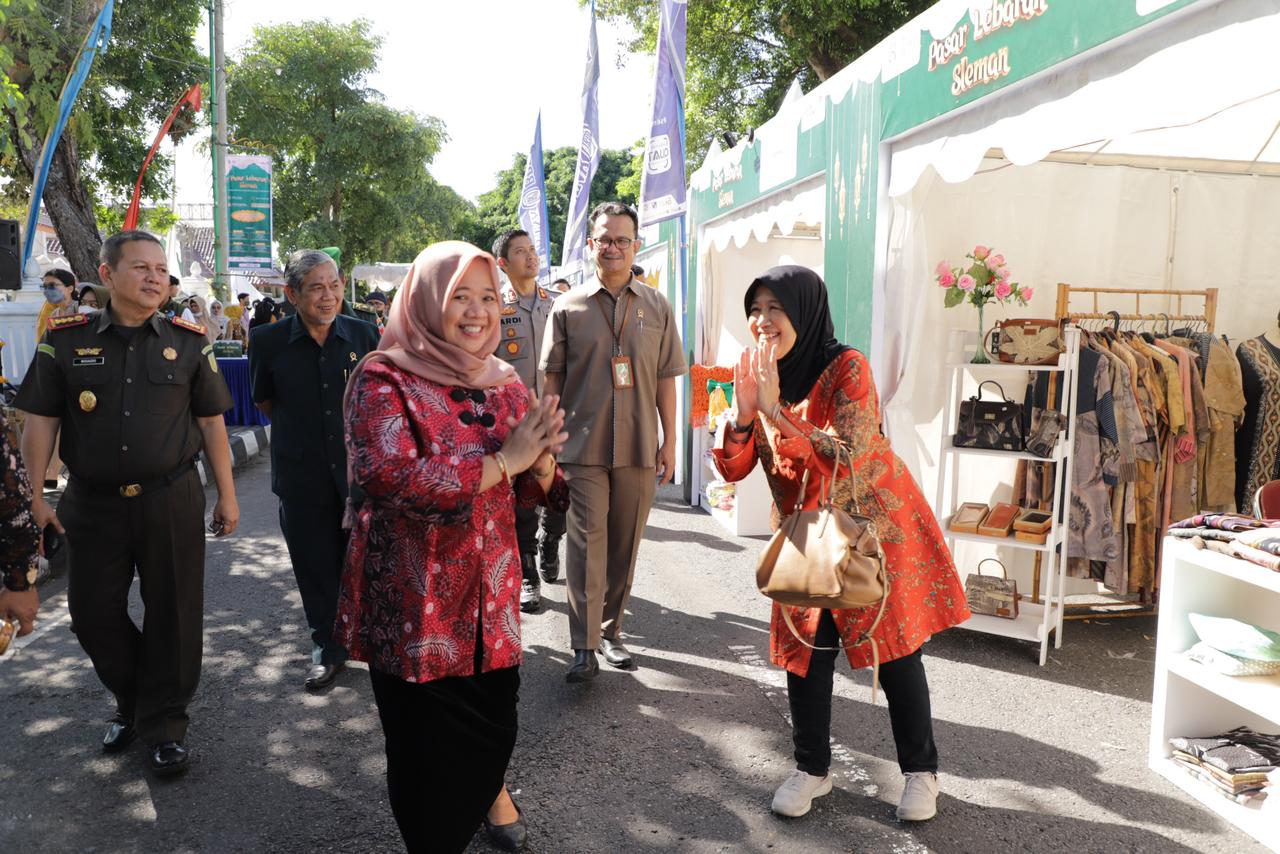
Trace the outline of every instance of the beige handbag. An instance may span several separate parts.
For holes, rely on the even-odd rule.
[[[784,519],[758,560],[756,579],[759,591],[783,606],[782,615],[789,629],[801,643],[813,649],[835,649],[814,646],[800,636],[786,606],[829,609],[850,609],[878,606],[876,617],[867,629],[844,649],[871,641],[874,662],[873,703],[878,679],[879,651],[871,635],[878,626],[887,606],[890,588],[883,551],[870,518],[862,514],[856,503],[856,482],[854,491],[855,514],[851,515],[833,504],[832,495],[842,456],[848,456],[850,480],[854,480],[853,456],[837,441],[837,455],[830,491],[825,477],[820,482],[820,505],[814,510],[802,510],[810,471],[804,473],[795,510]]]

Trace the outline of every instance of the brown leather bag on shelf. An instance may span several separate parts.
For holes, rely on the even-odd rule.
[[[883,551],[872,519],[862,514],[856,503],[856,484],[852,455],[836,440],[837,451],[832,481],[821,478],[819,507],[812,510],[802,510],[810,472],[805,471],[795,509],[783,521],[758,559],[756,578],[760,592],[782,605],[782,615],[790,631],[801,643],[813,649],[833,649],[813,646],[802,638],[796,628],[786,606],[829,609],[851,609],[879,606],[872,624],[855,640],[841,649],[871,642],[874,665],[872,695],[875,701],[879,662],[878,646],[871,637],[884,614],[890,589]],[[833,503],[832,496],[842,457],[848,457],[849,477],[853,482],[854,512],[852,516]]]
[[[1032,366],[1055,364],[1065,349],[1061,328],[1058,320],[1048,319],[1025,318],[999,321],[988,335],[987,348],[1000,362]]]

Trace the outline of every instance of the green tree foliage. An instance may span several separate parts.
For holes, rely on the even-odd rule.
[[[381,41],[363,18],[347,25],[316,21],[255,28],[252,41],[230,67],[228,78],[228,114],[233,150],[270,154],[274,160],[274,212],[276,237],[284,254],[303,247],[340,246],[346,268],[362,262],[411,260],[427,243],[457,234],[471,205],[431,177],[427,167],[447,137],[441,120],[390,108],[367,81],[376,68]]]
[[[188,0],[132,0],[116,4],[108,52],[97,56],[56,150],[43,200],[76,275],[95,282],[100,240],[95,212],[101,207],[125,207],[156,129],[185,90],[207,77],[208,64],[195,47],[195,35],[204,7]],[[98,0],[63,0],[56,2],[10,4],[0,35],[0,68],[22,96],[3,101],[5,138],[0,155],[0,170],[12,180],[2,189],[7,201],[25,204],[39,153],[50,125],[55,121],[62,88],[86,36],[103,3]],[[153,198],[169,194],[167,159],[158,155],[148,173],[143,194]]]
[[[936,0],[715,0],[711,2],[689,2],[687,17],[686,149],[691,170],[701,162],[713,138],[725,131],[740,133],[751,127],[758,127],[775,114],[792,81],[798,79],[805,92],[815,87],[933,4]],[[634,52],[653,54],[657,35],[658,3],[654,0],[597,0],[596,8],[599,18],[626,21],[638,35],[626,46]]]
[[[518,227],[519,197],[528,156],[522,153],[515,156],[512,166],[498,173],[496,188],[480,196],[476,214],[464,232],[464,237],[482,248],[489,249],[497,235],[506,230]],[[568,146],[543,152],[552,262],[559,263],[578,152],[577,148]],[[600,164],[591,186],[590,206],[605,201],[619,200],[634,206],[638,199],[641,156],[635,156],[630,151],[603,149]]]

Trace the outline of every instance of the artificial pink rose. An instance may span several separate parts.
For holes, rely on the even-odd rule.
[[[975,260],[982,261],[986,259],[990,254],[991,250],[987,247],[983,245],[977,245],[972,253]]]
[[[1008,281],[1011,277],[1011,273],[1007,267],[996,267],[991,269],[993,280]]]
[[[949,263],[944,260],[939,262],[935,269],[938,276],[944,276],[951,272],[950,271]]]
[[[976,279],[971,275],[967,273],[960,277],[957,284],[960,289],[967,292],[973,291],[976,286]]]
[[[1011,294],[1013,290],[1012,286],[1008,281],[1001,280],[996,283],[994,290],[995,297],[1000,300],[1007,299]]]
[[[940,286],[946,288],[953,287],[956,283],[956,279],[953,273],[947,271],[939,276],[938,281]]]
[[[986,262],[988,267],[992,268],[999,267],[1003,267],[1006,263],[1004,256],[1001,254],[996,254],[988,257]]]
[[[1033,287],[1021,287],[1021,296],[1023,300],[1029,302],[1032,298],[1034,291]]]

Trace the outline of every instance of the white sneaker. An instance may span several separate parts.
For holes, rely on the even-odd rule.
[[[905,776],[905,787],[897,811],[897,817],[903,821],[925,821],[933,818],[936,814],[936,800],[938,792],[937,775],[931,772],[907,772]]]
[[[774,813],[788,817],[799,817],[809,813],[814,798],[829,794],[832,790],[832,778],[830,774],[822,777],[812,775],[797,769],[776,789],[771,808]]]

